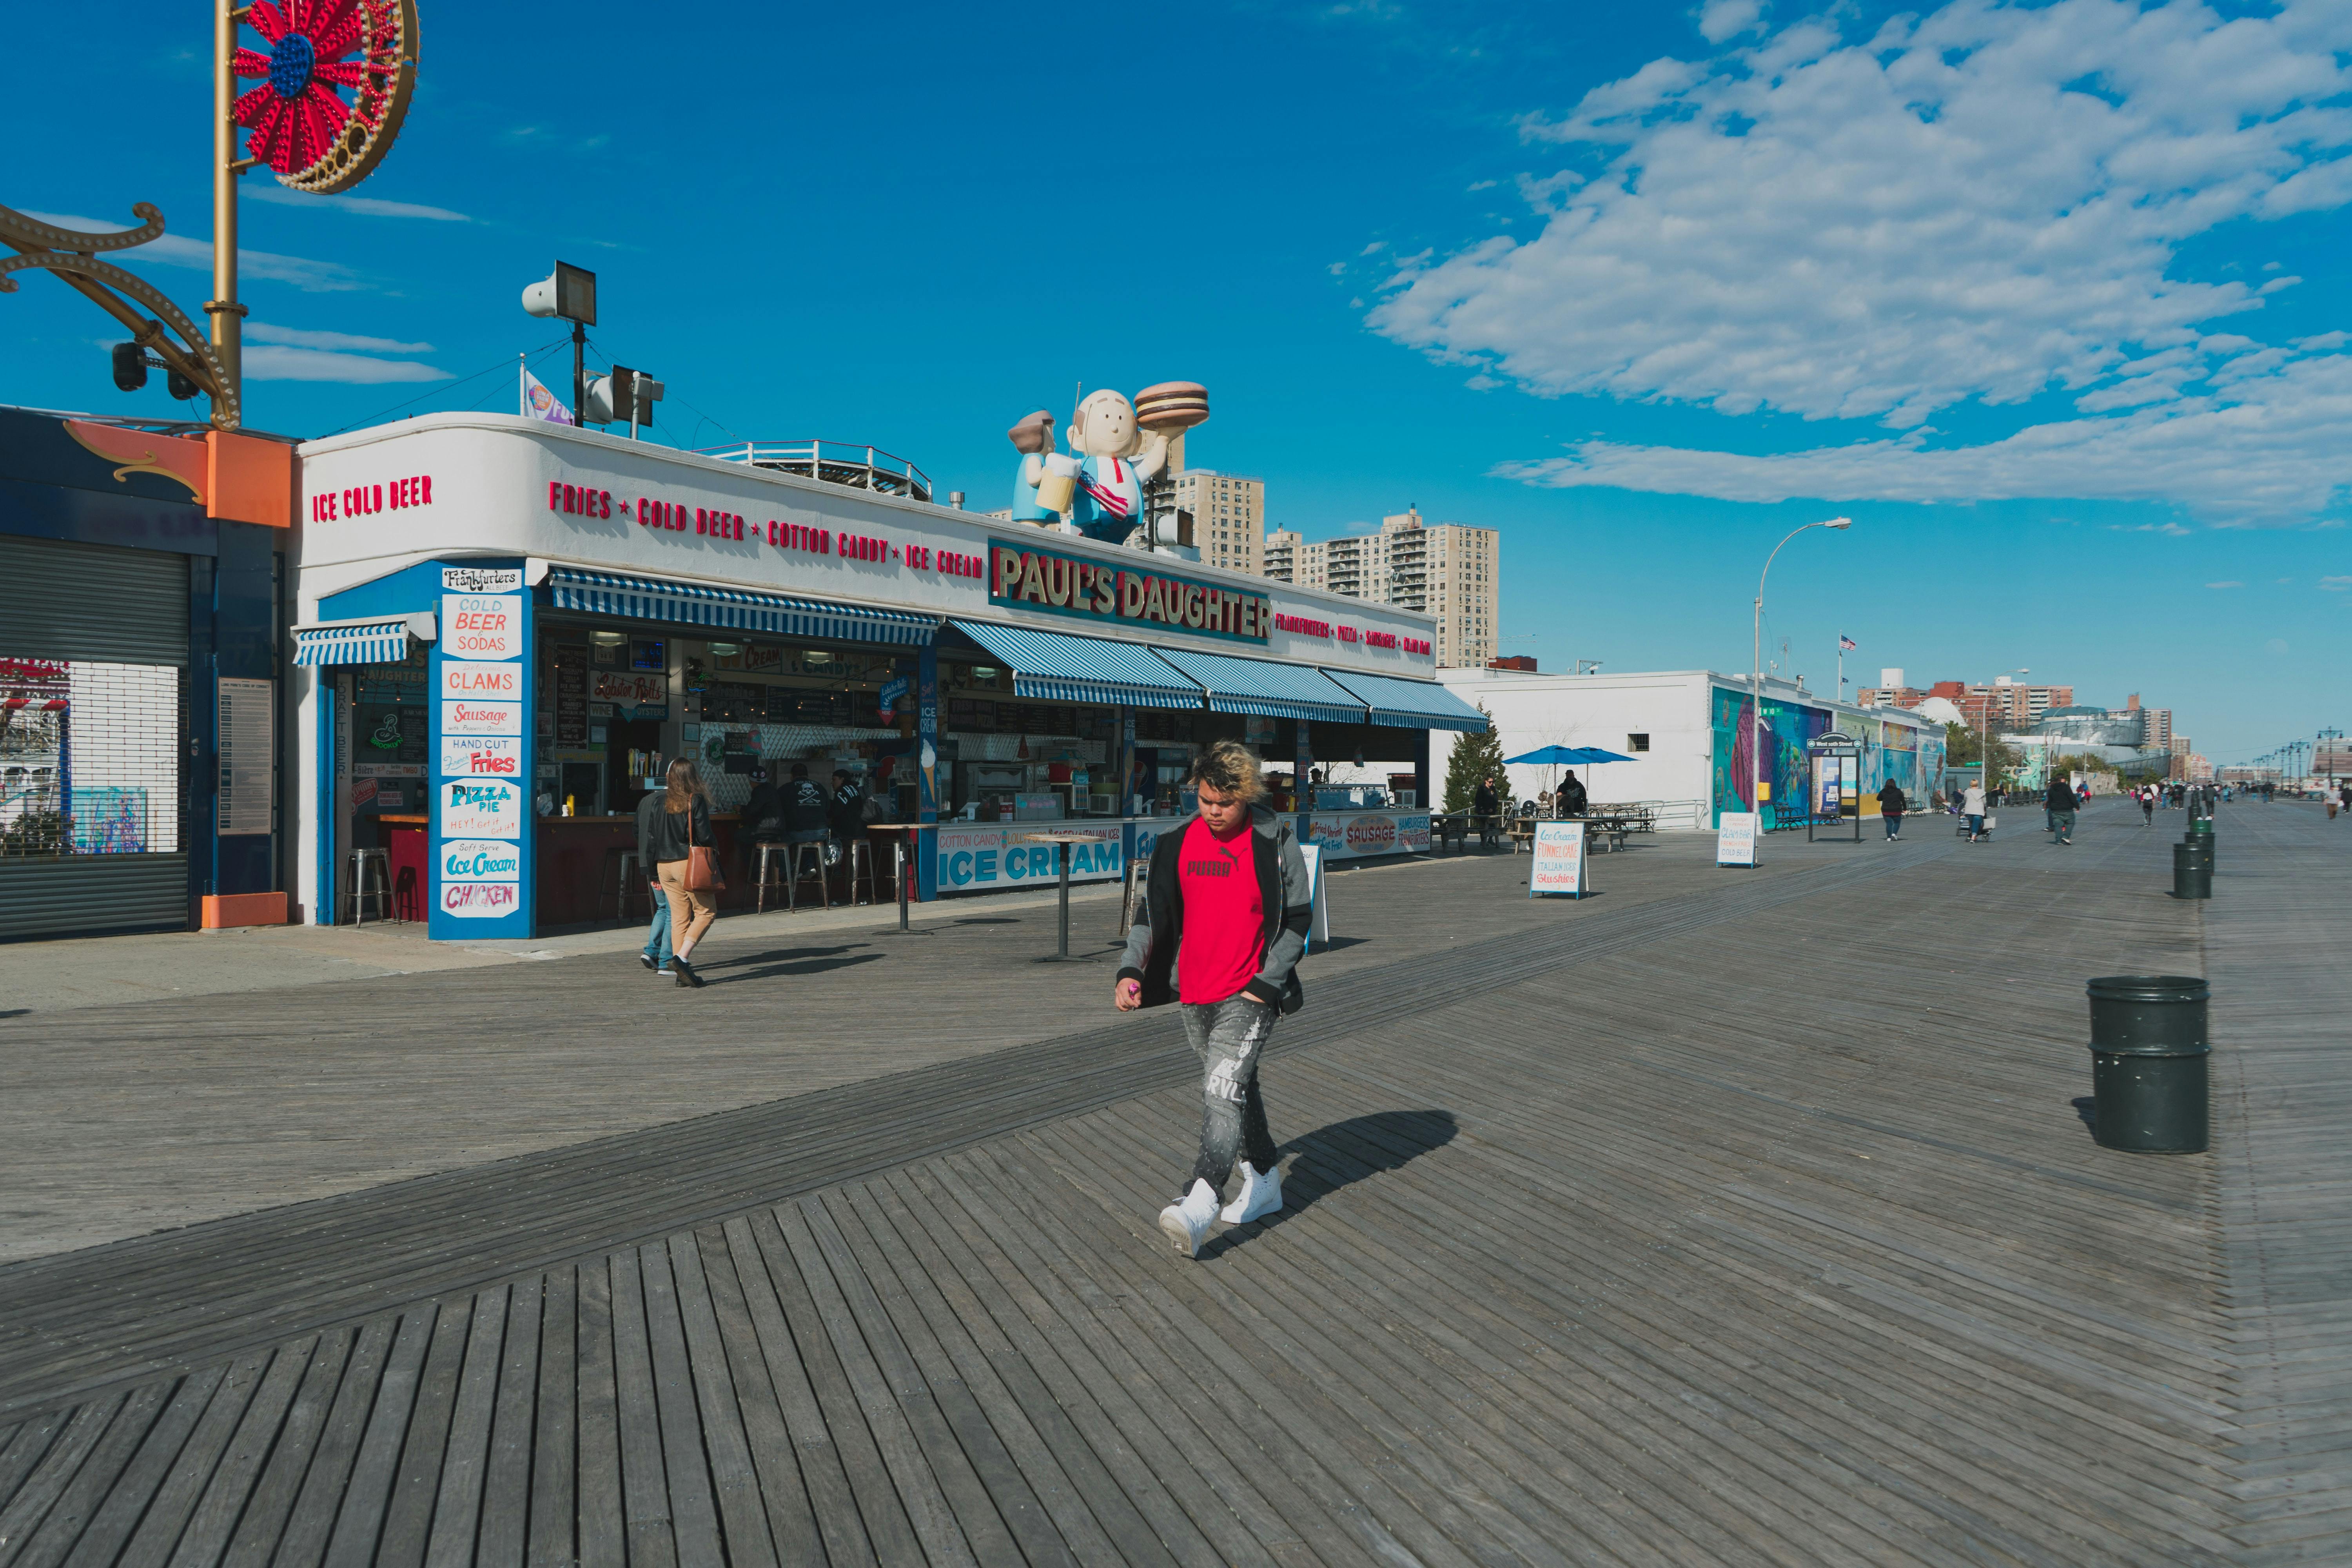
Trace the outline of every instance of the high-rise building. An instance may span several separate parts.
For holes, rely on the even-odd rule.
[[[2143,726],[2141,743],[2143,748],[2165,752],[2173,750],[2173,713],[2169,709],[2142,708]]]
[[[1494,657],[1498,637],[1499,531],[1450,521],[1426,525],[1417,509],[1410,506],[1406,513],[1384,518],[1381,531],[1309,542],[1287,530],[1269,534],[1263,544],[1264,574],[1269,577],[1428,614],[1436,618],[1435,656],[1439,667],[1483,667]]]
[[[1258,575],[1263,570],[1262,541],[1265,534],[1265,480],[1204,469],[1186,469],[1173,475],[1175,506],[1193,514],[1193,542],[1200,548],[1202,563]]]

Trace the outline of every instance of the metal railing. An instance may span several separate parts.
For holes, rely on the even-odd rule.
[[[782,442],[749,442],[697,449],[698,454],[838,484],[926,501],[932,499],[932,483],[926,473],[908,460],[871,446],[817,439]]]

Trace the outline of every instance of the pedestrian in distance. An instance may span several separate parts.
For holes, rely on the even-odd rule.
[[[657,864],[651,854],[656,837],[655,814],[660,810],[666,791],[650,791],[640,800],[635,815],[638,862],[647,874],[648,898],[652,911],[646,942],[640,956],[646,968],[658,974],[668,975],[673,956],[671,949],[672,919],[667,899],[658,878]]]
[[[1590,806],[1586,787],[1571,770],[1563,775],[1558,794],[1559,809],[1562,817],[1578,818],[1585,816]]]
[[[1972,843],[1983,841],[1988,836],[1985,831],[1986,802],[1985,792],[1979,784],[1971,783],[1967,787],[1961,798],[1960,811],[1967,826],[1967,837]]]
[[[659,883],[667,901],[674,945],[667,967],[678,987],[699,987],[706,984],[690,963],[690,955],[717,916],[716,901],[710,890],[688,887],[692,849],[713,846],[709,794],[693,763],[684,757],[673,760],[667,773],[665,789],[647,797],[658,808],[648,813],[640,805],[641,856],[657,868]]]
[[[2079,803],[2072,785],[2063,780],[2053,779],[2048,787],[2046,798],[2053,844],[2070,845],[2076,822]]]
[[[2138,801],[2143,812],[2143,827],[2152,826],[2153,814],[2155,807],[2155,793],[2152,787],[2143,785],[2137,793]]]
[[[1898,838],[1903,816],[1907,807],[1907,800],[1900,785],[1891,779],[1883,784],[1877,796],[1885,829],[1885,842],[1893,842]]]
[[[1491,780],[1481,779],[1477,783],[1473,794],[1472,809],[1478,829],[1481,847],[1490,848],[1494,847],[1498,827],[1501,803],[1496,787]]]
[[[1186,784],[1197,795],[1198,811],[1160,833],[1149,862],[1143,909],[1130,933],[1115,984],[1114,1004],[1122,1012],[1177,1002],[1188,1040],[1202,1065],[1202,1126],[1195,1166],[1178,1200],[1161,1211],[1158,1223],[1181,1254],[1197,1258],[1215,1218],[1240,1225],[1282,1207],[1278,1150],[1270,1134],[1258,1074],[1265,1043],[1279,1015],[1298,1010],[1304,996],[1295,971],[1310,932],[1313,888],[1289,823],[1265,807],[1258,761],[1243,744],[1215,742],[1194,761]],[[1238,1155],[1244,1181],[1235,1201],[1219,1210]]]

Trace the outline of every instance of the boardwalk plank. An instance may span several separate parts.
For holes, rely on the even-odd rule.
[[[424,1562],[432,1536],[436,1504],[441,1489],[443,1466],[478,1307],[470,1297],[460,1297],[432,1308],[433,1322],[430,1343],[406,1426],[374,1561],[383,1568],[415,1568]]]
[[[284,1420],[256,1476],[223,1560],[231,1568],[257,1568],[273,1561],[286,1524],[329,1416],[357,1338],[355,1331],[341,1330],[320,1335]]]
[[[615,1390],[626,1561],[635,1568],[667,1568],[680,1560],[671,1518],[671,1500],[666,1469],[638,1256],[635,1250],[612,1253],[605,1261],[610,1279]]]
[[[131,1565],[162,1563],[174,1545],[229,1443],[272,1358],[248,1355],[221,1368],[201,1412],[171,1457],[151,1492],[126,1490],[124,1516],[119,1522],[101,1513],[89,1533],[98,1540],[84,1543],[91,1562]]]
[[[208,1568],[223,1560],[265,1465],[284,1431],[285,1423],[324,1342],[322,1335],[298,1340],[268,1357],[268,1369],[241,1411],[234,1412],[235,1428],[217,1460],[192,1446],[193,1465],[183,1474],[202,1489],[183,1527],[162,1509],[150,1510],[121,1559],[126,1568],[167,1562],[174,1568]]]
[[[664,1244],[648,1244],[638,1251],[660,1437],[667,1481],[671,1519],[680,1561],[688,1564],[719,1561],[722,1550],[710,1473],[703,1442],[669,1251]]]
[[[745,1426],[744,1411],[728,1361],[698,1239],[690,1234],[671,1237],[668,1246],[677,1300],[701,1433],[730,1563],[740,1568],[765,1568],[779,1562]]]
[[[374,1560],[438,1314],[435,1306],[415,1307],[402,1316],[343,1493],[323,1558],[328,1568],[363,1568]]]
[[[398,1327],[397,1321],[379,1319],[361,1328],[276,1549],[275,1561],[308,1564],[319,1563],[324,1555],[364,1437]]]
[[[628,1561],[610,1268],[606,1259],[599,1258],[578,1265],[578,1424],[576,1502],[580,1568],[620,1568]]]
[[[484,1500],[473,1561],[484,1568],[521,1568],[528,1541],[535,1413],[538,1405],[545,1280],[540,1277],[516,1283],[509,1293],[484,1483]]]
[[[581,1559],[575,1549],[578,1427],[577,1417],[580,1386],[577,1271],[562,1266],[546,1276],[539,1353],[540,1368],[530,1475],[528,1560],[531,1568],[567,1568]]]
[[[425,1558],[427,1568],[451,1568],[472,1563],[477,1549],[487,1467],[504,1346],[504,1331],[511,1290],[504,1286],[475,1294],[446,1443],[443,1450]]]
[[[711,1333],[726,1363],[760,1504],[764,1511],[770,1544],[780,1562],[790,1564],[816,1563],[826,1557],[826,1549],[793,1437],[761,1347],[725,1230],[711,1225],[694,1233],[700,1274],[711,1315]],[[842,1504],[854,1510],[843,1484]]]

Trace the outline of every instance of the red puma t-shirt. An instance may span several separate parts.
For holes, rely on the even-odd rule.
[[[1220,839],[1202,820],[1196,819],[1187,829],[1180,848],[1178,877],[1185,913],[1177,966],[1179,1001],[1189,1004],[1216,1004],[1235,995],[1256,975],[1263,962],[1263,910],[1248,822],[1232,839]]]

